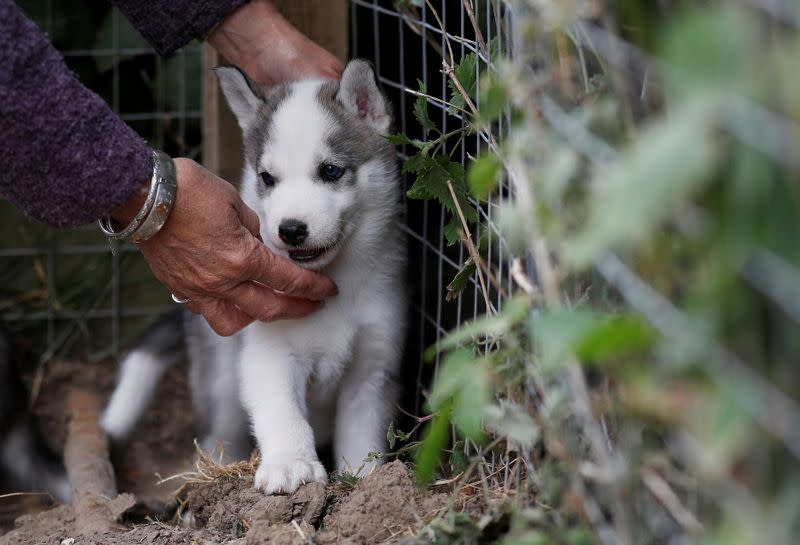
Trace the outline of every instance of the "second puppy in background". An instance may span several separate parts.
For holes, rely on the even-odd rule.
[[[202,319],[186,314],[184,324],[192,368],[194,397],[209,423],[203,446],[211,449],[217,441],[227,442],[229,451],[241,456],[249,438],[239,402],[240,398],[262,456],[254,485],[268,493],[294,491],[301,483],[327,480],[327,474],[317,456],[315,446],[332,442],[336,470],[369,472],[375,462],[365,462],[371,452],[382,452],[396,397],[395,384],[405,331],[404,287],[405,245],[398,223],[401,189],[395,150],[387,139],[392,119],[370,63],[356,59],[346,65],[341,81],[307,81],[270,88],[260,87],[234,66],[216,69],[223,92],[243,131],[245,163],[241,188],[243,199],[259,216],[261,237],[272,251],[310,269],[321,270],[337,283],[340,293],[309,317],[266,324],[258,321],[231,338],[217,337]],[[103,426],[116,438],[128,433],[144,407],[142,392],[150,394],[169,360],[158,355],[158,346],[144,344],[135,349],[123,366],[122,377],[103,419]]]

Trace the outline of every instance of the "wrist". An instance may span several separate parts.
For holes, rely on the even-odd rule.
[[[112,211],[109,215],[113,221],[120,225],[128,225],[142,208],[146,201],[153,178],[149,177],[131,196],[127,201],[117,208]]]
[[[105,216],[98,221],[101,231],[112,239],[133,241],[138,243],[148,240],[162,228],[168,217],[174,202],[177,185],[176,172],[173,160],[162,152],[153,150],[153,173],[150,183],[142,187],[121,206],[114,210],[110,216]],[[124,227],[118,228],[114,221],[120,222]]]

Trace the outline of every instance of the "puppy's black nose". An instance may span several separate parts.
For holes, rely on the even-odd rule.
[[[294,219],[288,219],[282,221],[279,226],[279,235],[282,241],[289,245],[296,246],[300,245],[308,237],[308,228],[305,223]]]

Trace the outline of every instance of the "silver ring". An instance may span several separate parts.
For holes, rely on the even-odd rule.
[[[180,298],[173,293],[171,293],[171,297],[174,302],[180,304],[185,304],[191,301],[191,299],[189,298]]]

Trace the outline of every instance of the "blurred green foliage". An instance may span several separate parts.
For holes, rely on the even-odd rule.
[[[800,6],[792,2],[513,2],[514,55],[498,56],[487,47],[458,61],[452,71],[467,94],[452,82],[451,112],[465,112],[464,132],[486,134],[489,145],[458,175],[431,177],[424,170],[451,159],[441,153],[458,133],[442,135],[428,118],[424,98],[414,110],[429,137],[422,142],[395,136],[418,151],[405,165],[425,189],[409,196],[439,199],[448,211],[490,203],[504,208],[499,224],[505,243],[519,255],[516,294],[475,322],[461,326],[428,351],[444,355],[427,401],[433,414],[418,450],[417,475],[423,483],[454,476],[456,496],[463,495],[466,483],[483,491],[486,516],[507,512],[511,522],[504,543],[794,543],[800,530],[800,236]],[[417,541],[427,543],[492,543],[472,525],[439,519]],[[465,456],[456,473],[446,454],[450,438],[447,423],[452,423]],[[451,293],[479,271],[476,262],[467,262]],[[446,189],[447,179],[462,188],[455,201]],[[482,218],[471,218],[467,227],[483,232]],[[504,182],[514,199],[498,199]],[[492,263],[479,265],[488,277]]]

